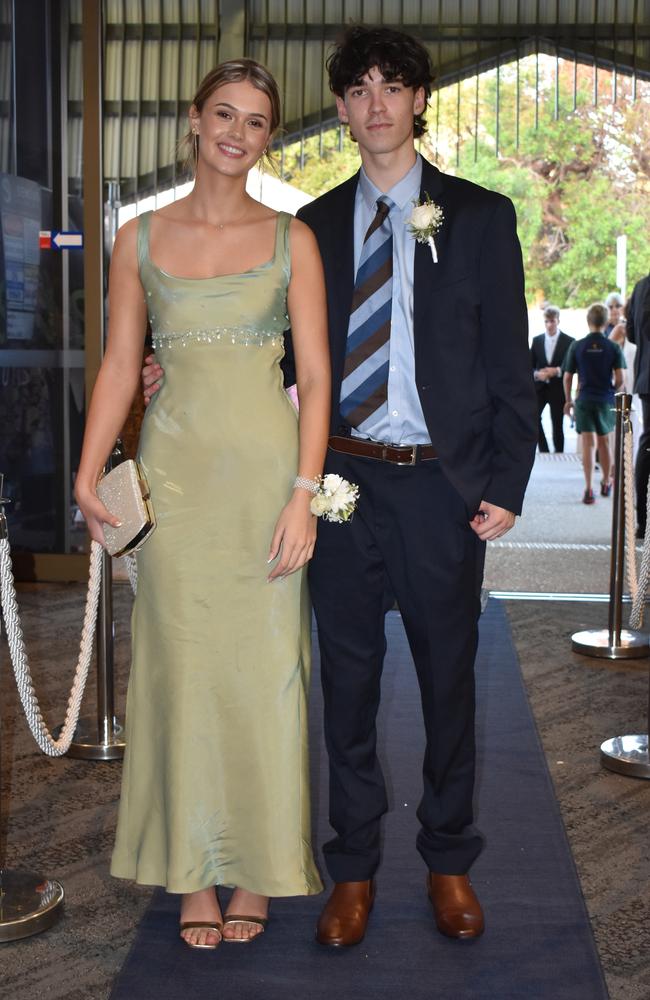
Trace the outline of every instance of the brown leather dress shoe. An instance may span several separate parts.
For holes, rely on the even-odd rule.
[[[447,875],[430,873],[427,880],[428,895],[433,907],[436,923],[439,931],[447,936],[459,939],[472,939],[480,936],[484,930],[484,919],[482,909],[467,875]]]
[[[375,889],[373,880],[336,883],[317,924],[316,938],[319,943],[333,947],[351,946],[360,943],[364,937],[370,912],[374,903]]]

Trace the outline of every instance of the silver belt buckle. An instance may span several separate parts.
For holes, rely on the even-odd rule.
[[[394,464],[401,466],[413,466],[416,464],[419,445],[415,444],[415,445],[407,446],[411,448],[411,457],[409,461],[398,461]]]

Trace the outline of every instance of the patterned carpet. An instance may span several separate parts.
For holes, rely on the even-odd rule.
[[[508,614],[530,702],[545,750],[583,890],[612,1000],[647,1000],[650,996],[650,919],[648,829],[650,809],[650,781],[624,777],[600,767],[599,744],[614,736],[647,732],[648,660],[614,662],[577,655],[571,651],[570,634],[585,628],[601,628],[607,625],[607,605],[578,603],[541,603],[512,601],[508,605]]]
[[[570,651],[569,635],[578,628],[604,624],[606,610],[602,605],[510,603],[508,611],[529,694],[556,787],[597,940],[612,1000],[647,1000],[650,995],[650,904],[648,900],[647,816],[650,805],[650,782],[624,778],[600,769],[597,747],[607,737],[644,730],[647,699],[647,661],[618,664],[578,657]],[[110,879],[108,869],[120,775],[120,764],[47,759],[37,749],[20,714],[3,640],[0,672],[2,807],[5,820],[7,868],[31,868],[64,882],[68,903],[62,920],[45,934],[0,947],[3,993],[15,1000],[105,1000],[149,898],[149,891]],[[75,662],[85,594],[77,585],[25,585],[19,597],[35,682],[48,723],[61,722]],[[128,660],[129,587],[119,584],[115,589],[117,704],[123,706]],[[93,714],[94,692],[89,688],[86,714]]]

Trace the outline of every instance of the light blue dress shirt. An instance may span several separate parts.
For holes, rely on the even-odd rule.
[[[370,181],[362,166],[356,194],[354,213],[354,262],[356,275],[365,235],[376,214],[376,201],[384,193],[396,204],[390,213],[393,235],[393,278],[387,413],[378,414],[376,423],[366,426],[364,434],[352,429],[353,436],[369,437],[377,441],[403,445],[431,443],[416,388],[413,319],[413,298],[415,242],[406,225],[415,202],[419,200],[422,170],[422,160],[418,154],[414,165],[403,178],[388,191],[382,192]]]

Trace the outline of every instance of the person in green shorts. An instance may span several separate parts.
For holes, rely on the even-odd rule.
[[[608,435],[613,430],[615,423],[613,406],[615,392],[621,389],[626,362],[620,346],[606,337],[605,332],[608,315],[606,307],[596,302],[587,311],[588,335],[572,344],[565,358],[563,366],[563,376],[565,400],[564,413],[569,415],[574,411],[577,432],[582,435],[582,458],[585,481],[585,490],[581,501],[589,505],[595,502],[592,481],[596,444],[602,473],[600,488],[601,496],[610,496],[612,486],[611,469],[611,458]],[[572,384],[575,373],[578,373],[578,391],[575,401],[572,400]]]

